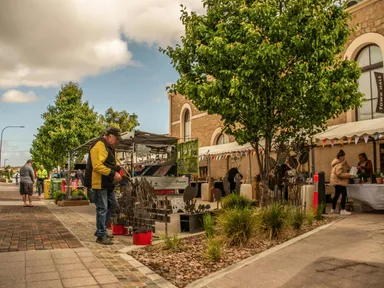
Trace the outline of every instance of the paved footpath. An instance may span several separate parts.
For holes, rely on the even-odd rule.
[[[356,288],[374,288],[384,287],[384,214],[355,214],[344,219],[323,230],[288,247],[267,256],[243,268],[227,274],[208,284],[204,288],[255,288],[272,288],[276,287],[289,288],[303,287],[310,288]]]
[[[124,287],[160,287],[132,266],[125,260],[120,257],[118,251],[131,245],[131,237],[117,237],[112,246],[103,246],[96,243],[93,235],[95,228],[95,214],[94,207],[60,208],[48,201],[44,201],[34,197],[34,207],[22,207],[21,197],[18,193],[18,185],[0,184],[0,287],[8,287],[12,288],[25,287],[53,288],[60,287],[84,287],[88,288],[101,287],[105,288]]]

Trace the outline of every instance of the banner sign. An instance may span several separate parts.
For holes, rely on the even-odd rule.
[[[179,189],[180,190],[184,190],[189,184],[189,178],[187,177],[142,177],[144,178],[150,183],[155,190],[175,190]],[[140,177],[134,177],[133,180],[138,179],[139,182],[142,178]]]
[[[384,73],[374,72],[377,85],[378,95],[378,99],[376,111],[378,113],[384,113],[384,86],[383,88],[384,82]]]
[[[178,174],[181,175],[187,175],[189,174],[194,175],[198,175],[199,171],[199,151],[198,140],[193,140],[187,142],[178,144],[177,147],[177,157],[178,155],[177,162]]]

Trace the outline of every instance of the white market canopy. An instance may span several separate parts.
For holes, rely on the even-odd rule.
[[[324,132],[317,134],[314,138],[321,141],[330,140],[345,139],[345,138],[349,139],[357,137],[362,138],[360,137],[369,136],[374,139],[378,139],[384,135],[384,118],[379,118],[377,119],[367,120],[363,121],[351,122],[343,124],[331,126]]]
[[[230,142],[232,143],[228,143],[219,145],[202,147],[199,148],[199,157],[207,156],[211,155],[228,154],[232,153],[243,152],[251,150],[254,150],[250,143],[247,143],[243,145],[240,145],[236,142]]]

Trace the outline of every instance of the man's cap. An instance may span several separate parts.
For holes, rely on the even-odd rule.
[[[30,158],[29,161],[28,159],[26,163],[32,163],[32,160]]]
[[[106,132],[107,135],[114,135],[119,141],[122,140],[120,129],[116,128],[108,128]]]

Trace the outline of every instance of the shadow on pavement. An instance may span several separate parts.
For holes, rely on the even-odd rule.
[[[382,263],[358,262],[336,258],[322,257],[317,260],[297,274],[288,282],[281,287],[285,288],[302,287],[310,288],[315,287],[322,288],[328,287],[332,288],[335,287],[339,288],[343,287],[348,288],[358,288],[362,287],[367,288],[372,287],[383,287],[384,277],[384,264]]]

